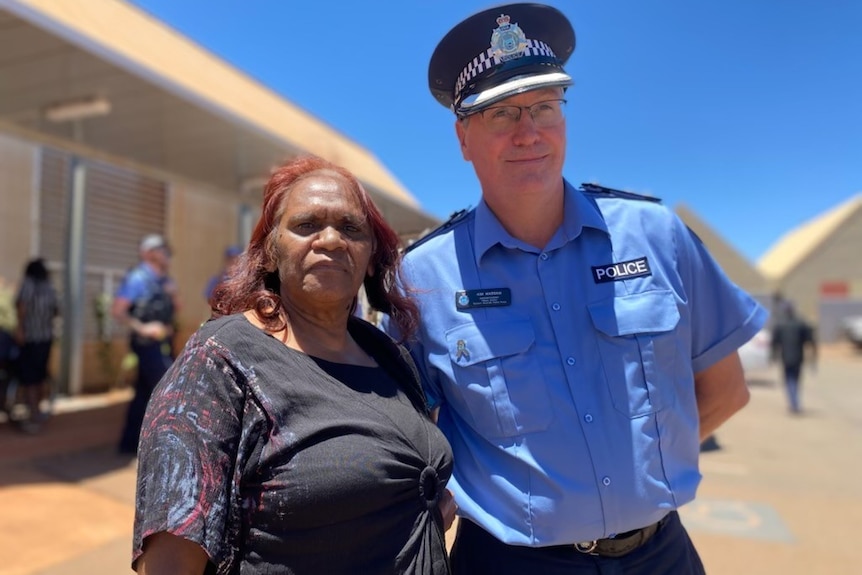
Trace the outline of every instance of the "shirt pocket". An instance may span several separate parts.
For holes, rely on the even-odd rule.
[[[463,403],[471,415],[473,427],[486,438],[508,437],[547,429],[552,413],[549,397],[543,383],[541,369],[531,350],[535,343],[535,333],[529,319],[479,322],[461,325],[447,331],[445,335],[454,378],[457,400]]]
[[[680,317],[674,294],[669,290],[657,290],[647,292],[618,296],[588,304],[590,316],[596,329],[598,346],[608,388],[615,408],[623,414],[633,418],[653,414],[671,405],[674,400],[674,375],[679,357],[678,335],[676,330]]]

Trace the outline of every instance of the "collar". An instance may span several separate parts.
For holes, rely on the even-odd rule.
[[[576,238],[580,235],[584,227],[593,228],[607,233],[608,229],[603,217],[594,201],[564,179],[564,220],[544,249],[549,250],[555,249]],[[475,226],[474,245],[476,264],[480,265],[480,260],[488,250],[497,244],[507,248],[515,248],[530,252],[539,251],[535,247],[527,244],[508,233],[482,197],[475,210]]]

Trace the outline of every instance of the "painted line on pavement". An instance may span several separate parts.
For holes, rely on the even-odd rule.
[[[773,507],[763,503],[732,500],[716,500],[699,498],[680,509],[680,516],[687,529],[710,532],[744,538],[788,542],[794,542],[794,537]]]

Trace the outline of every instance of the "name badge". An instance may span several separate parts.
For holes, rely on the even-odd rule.
[[[637,259],[600,266],[592,266],[592,271],[594,279],[596,283],[602,283],[618,281],[651,275],[651,270],[646,256]]]
[[[491,288],[489,289],[455,291],[455,301],[457,309],[464,309],[507,306],[511,305],[511,292],[509,288]]]

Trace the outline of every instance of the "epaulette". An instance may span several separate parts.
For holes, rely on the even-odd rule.
[[[403,253],[405,254],[421,245],[427,241],[449,229],[465,218],[470,213],[471,209],[470,207],[452,213],[448,220],[415,241],[404,249]]]
[[[636,200],[648,201],[657,203],[661,203],[662,199],[652,196],[646,195],[604,187],[593,183],[582,183],[581,188],[584,192],[600,195]]]

